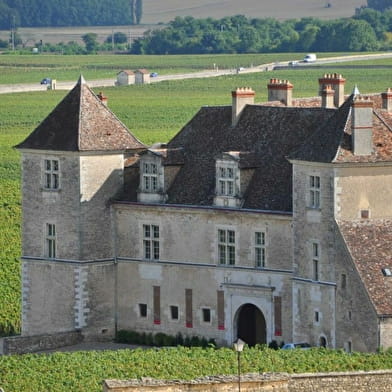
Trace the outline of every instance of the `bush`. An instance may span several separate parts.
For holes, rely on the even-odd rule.
[[[168,335],[160,332],[154,335],[151,333],[147,333],[143,332],[141,333],[134,331],[122,330],[118,330],[115,341],[119,343],[134,344],[150,346],[156,346],[160,347],[169,346],[177,346],[175,345],[190,347],[206,347],[211,346],[215,348],[216,344],[214,339],[207,340],[205,337],[191,336],[193,337],[186,336],[185,340],[180,332],[175,336]]]

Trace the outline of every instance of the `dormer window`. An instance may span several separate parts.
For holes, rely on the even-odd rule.
[[[218,194],[224,196],[235,196],[235,174],[234,176],[235,171],[233,167],[219,167],[218,170],[219,175],[218,182]]]
[[[144,163],[143,164],[143,175],[142,173],[143,180],[142,182],[143,192],[157,192],[158,188],[158,171],[157,164],[155,163],[150,162],[146,162]]]
[[[140,156],[140,178],[138,194],[138,201],[149,203],[159,203],[165,201],[164,186],[164,174],[163,159],[161,154],[150,151],[148,151]]]
[[[231,207],[240,208],[244,202],[243,197],[252,178],[255,169],[259,164],[257,155],[253,152],[241,151],[229,151],[227,152],[223,152],[216,158],[215,165],[215,190],[214,205],[224,207]]]
[[[230,207],[239,207],[241,203],[241,200],[239,196],[240,192],[240,178],[239,161],[225,153],[222,158],[216,160],[215,175],[215,193],[214,204],[219,206]]]

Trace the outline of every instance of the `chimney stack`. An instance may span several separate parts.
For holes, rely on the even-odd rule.
[[[270,83],[268,85],[268,101],[279,101],[283,103],[287,106],[292,106],[292,97],[293,85],[287,80],[283,80],[272,78],[274,79],[270,79]]]
[[[358,96],[352,103],[352,146],[354,155],[371,155],[373,151],[373,102],[367,97]]]
[[[322,92],[321,91],[322,102],[321,106],[324,108],[334,108],[334,97],[335,91],[333,90],[331,85],[326,85]]]
[[[382,108],[388,111],[388,112],[392,112],[392,89],[390,88],[388,88],[386,92],[384,92],[381,94],[382,98]]]
[[[319,95],[321,95],[326,86],[330,85],[334,91],[334,106],[339,107],[343,104],[344,100],[344,90],[345,80],[341,74],[333,73],[335,74],[326,74],[321,78],[319,80]]]
[[[108,103],[108,99],[106,95],[105,97],[102,92],[98,92],[100,93],[97,95],[101,102],[102,102],[106,107]]]
[[[250,105],[254,104],[255,92],[250,88],[247,87],[243,88],[238,88],[232,92],[232,126],[235,126],[237,123],[244,107],[249,104]]]

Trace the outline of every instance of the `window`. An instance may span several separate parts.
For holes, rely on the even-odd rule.
[[[202,318],[203,322],[208,323],[212,322],[211,321],[211,310],[208,308],[202,308]]]
[[[158,171],[157,164],[150,162],[144,162],[143,165],[143,172],[142,183],[143,191],[146,192],[157,192],[158,188]]]
[[[234,168],[230,167],[218,167],[217,189],[217,193],[222,196],[235,196],[235,175]]]
[[[313,279],[314,281],[318,281],[319,279],[319,244],[314,242],[313,244],[312,242],[312,251],[313,271]]]
[[[56,229],[54,224],[48,224],[50,223],[46,224],[46,256],[49,258],[56,258]]]
[[[263,232],[255,232],[255,263],[256,267],[265,267],[265,233]]]
[[[170,311],[171,319],[174,320],[178,320],[179,318],[179,310],[178,306],[170,306]]]
[[[235,232],[232,230],[228,230],[218,229],[218,256],[219,264],[224,264],[235,265]]]
[[[320,208],[320,177],[318,176],[310,176],[309,179],[309,198],[310,196],[309,202],[309,206],[312,208]]]
[[[144,258],[151,260],[158,260],[160,256],[159,237],[159,226],[155,225],[143,225],[143,240]]]
[[[44,162],[44,188],[47,189],[55,190],[59,189],[59,161],[57,160],[53,160],[45,159]]]
[[[146,318],[147,316],[147,305],[145,304],[140,303],[139,306],[139,316],[143,318]]]
[[[346,288],[347,282],[346,274],[341,274],[341,289],[345,289]]]
[[[315,317],[314,318],[316,323],[319,323],[319,312],[317,311],[316,310],[314,315]]]

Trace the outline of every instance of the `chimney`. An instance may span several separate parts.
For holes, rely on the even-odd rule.
[[[283,103],[287,106],[292,106],[292,97],[293,85],[287,80],[280,80],[273,78],[275,79],[270,79],[270,83],[268,85],[268,101],[279,101]]]
[[[382,108],[388,111],[388,112],[392,112],[392,89],[390,88],[388,88],[386,92],[384,92],[381,94],[382,98]]]
[[[101,102],[102,102],[106,107],[108,103],[108,99],[106,95],[105,97],[102,92],[98,92],[100,93],[97,95]]]
[[[354,155],[371,155],[373,151],[373,102],[367,97],[358,96],[352,103],[352,146]]]
[[[321,95],[326,86],[330,85],[335,92],[334,97],[334,106],[339,107],[343,104],[344,100],[344,90],[345,80],[341,74],[333,73],[335,74],[326,74],[321,78],[319,80],[319,95]]]
[[[321,93],[322,101],[321,106],[324,108],[334,108],[334,97],[335,91],[333,90],[331,85],[326,85],[324,89],[323,89]]]
[[[253,105],[254,103],[255,92],[250,88],[247,87],[243,88],[238,88],[232,92],[232,126],[236,125],[238,121],[242,111],[247,104]]]

